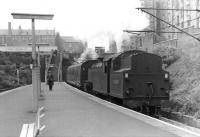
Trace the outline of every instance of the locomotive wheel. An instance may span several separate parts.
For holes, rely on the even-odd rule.
[[[113,98],[112,96],[108,95],[108,101],[111,102],[112,102]]]
[[[149,115],[152,116],[156,114],[156,107],[154,106],[149,106]]]
[[[146,114],[150,113],[149,112],[149,110],[147,106],[146,105],[142,105],[141,108],[141,113]]]
[[[161,116],[160,111],[161,113],[161,107],[156,107],[156,111],[155,115],[159,118]]]
[[[141,107],[137,106],[139,107],[137,107],[134,109],[138,112],[141,112]]]
[[[85,92],[88,92],[88,83],[84,83],[84,87],[83,88]]]
[[[85,82],[84,85],[83,89],[85,90],[83,91],[90,93],[88,92],[92,92],[92,83],[88,82]]]
[[[88,83],[84,83],[84,85],[83,89],[86,93],[87,91],[86,84]]]

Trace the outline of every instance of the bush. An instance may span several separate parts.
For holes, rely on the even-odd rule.
[[[31,53],[6,53],[0,52],[0,89],[10,88],[16,86],[17,82],[15,81],[17,80],[15,64],[18,63],[22,66],[20,67],[24,67],[30,64],[32,59],[31,58]],[[20,73],[20,84],[30,84],[32,79],[31,76],[31,70],[28,69],[30,68],[25,68],[25,70],[21,70]]]
[[[180,112],[186,115],[191,115],[191,116],[195,115],[195,114],[199,109],[197,104],[191,101],[188,101],[185,103],[184,104],[180,110]]]
[[[13,86],[11,82],[8,80],[3,80],[1,83],[2,87],[5,88],[9,88]]]
[[[197,103],[190,100],[186,100],[182,98],[183,99],[179,99],[167,101],[163,101],[162,103],[162,107],[171,111],[172,112],[180,112],[185,115],[189,115],[193,116],[197,115],[198,110],[199,110],[198,104]]]
[[[162,107],[166,109],[166,108],[173,112],[177,112],[181,109],[182,105],[182,104],[174,100],[170,100],[168,101],[162,101]]]
[[[32,74],[30,69],[25,69],[22,71],[20,71],[20,79],[23,83],[24,84],[31,84],[32,80]]]
[[[166,67],[170,66],[172,64],[180,58],[180,50],[179,52],[177,48],[169,47],[157,47],[157,48],[153,50],[153,53],[162,57],[163,61],[163,63],[167,65]]]
[[[10,66],[6,65],[5,70],[6,73],[10,73],[11,71],[11,70]]]

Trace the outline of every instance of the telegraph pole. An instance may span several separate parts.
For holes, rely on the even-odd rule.
[[[39,80],[40,78],[39,74],[40,74],[39,66],[39,62],[37,61],[36,54],[36,46],[35,29],[35,21],[36,19],[43,20],[52,20],[52,19],[54,15],[52,14],[35,14],[19,13],[11,13],[11,15],[12,15],[14,19],[30,19],[32,23],[32,64],[33,62],[32,71],[32,78],[33,94],[33,112],[37,112],[38,108],[38,104],[39,90],[40,90],[39,88],[39,84],[41,84]]]

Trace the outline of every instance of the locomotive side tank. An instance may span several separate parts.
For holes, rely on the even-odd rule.
[[[108,73],[105,73],[103,69],[103,65],[104,65],[102,61],[98,62],[97,64],[93,65],[91,69],[89,70],[88,77],[88,81],[92,84],[92,88],[93,92],[100,93],[106,95],[107,95],[108,85],[109,84],[108,81]]]
[[[93,92],[102,94],[107,95],[109,94],[110,86],[110,70],[111,60],[113,55],[109,55],[103,58],[99,59],[98,63],[94,64],[93,65],[89,70],[88,73],[88,81],[92,84],[92,88]]]

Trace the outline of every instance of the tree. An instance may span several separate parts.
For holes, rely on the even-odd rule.
[[[64,51],[63,44],[63,39],[61,38],[59,33],[57,33],[55,39],[55,44],[58,48],[59,51]]]
[[[109,52],[112,53],[117,53],[117,47],[116,42],[113,38],[113,40],[110,40],[109,43]]]

